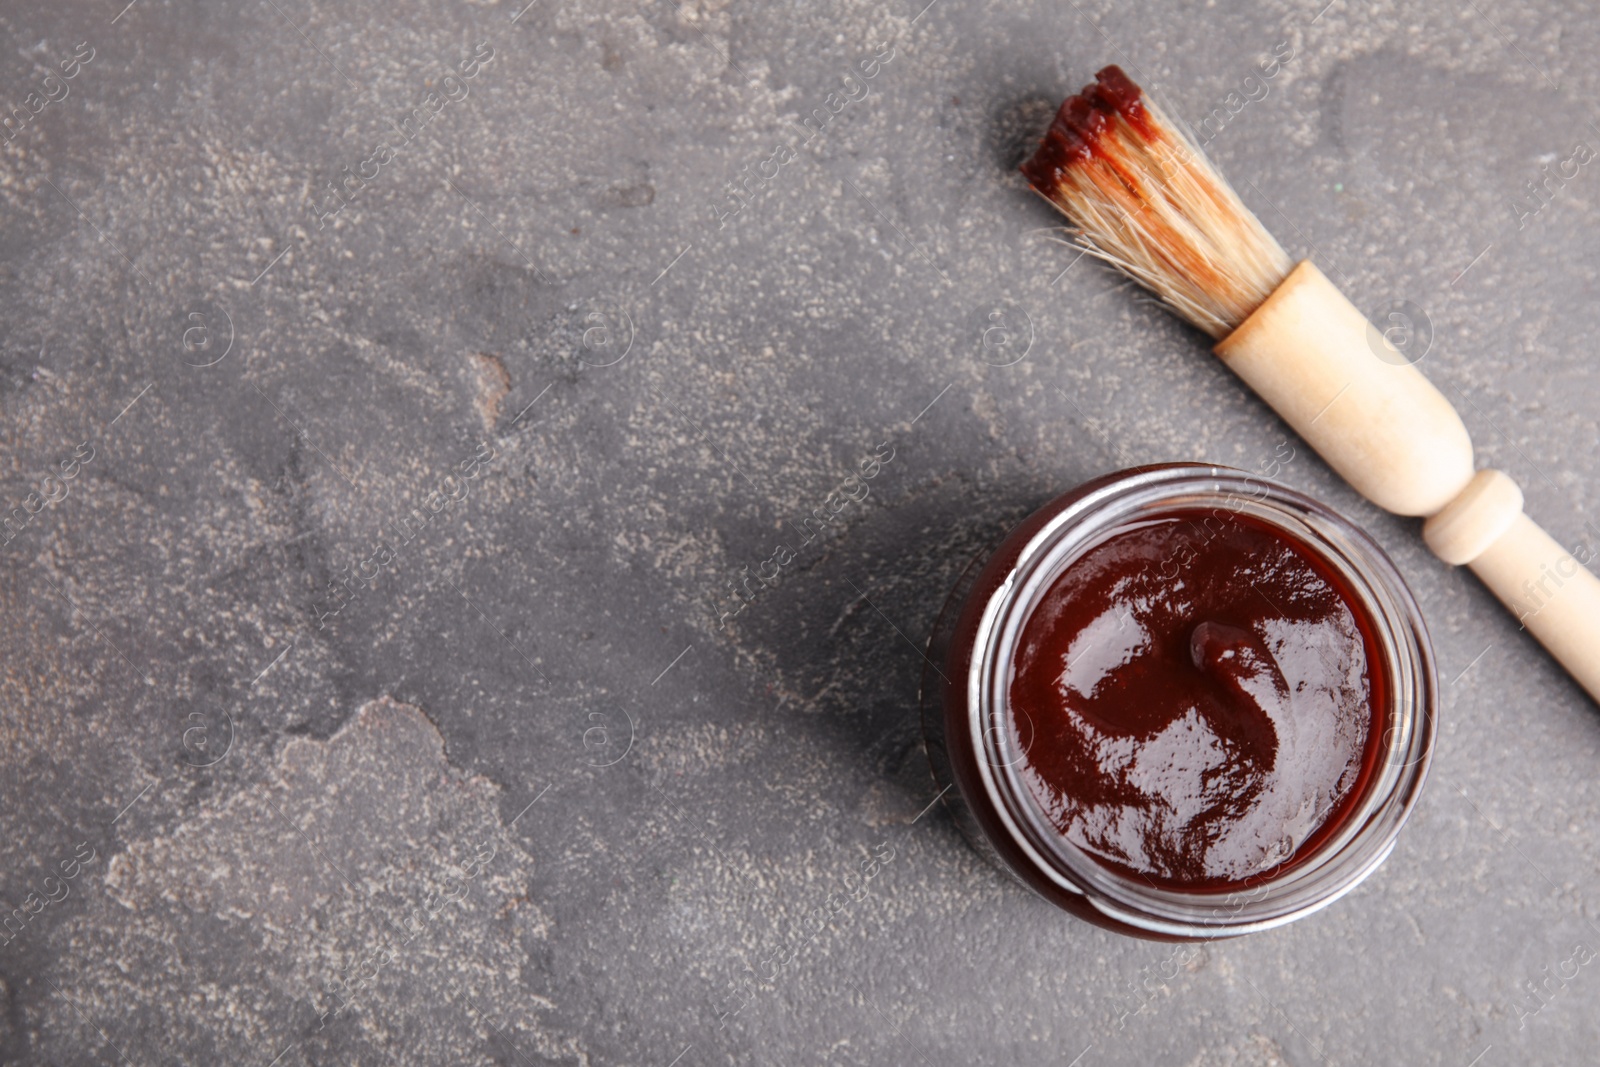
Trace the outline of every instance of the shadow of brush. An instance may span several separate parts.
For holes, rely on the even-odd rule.
[[[1038,92],[1008,100],[991,112],[988,122],[989,160],[996,169],[1020,186],[1026,186],[1018,169],[1037,149],[1060,105],[1061,101]]]

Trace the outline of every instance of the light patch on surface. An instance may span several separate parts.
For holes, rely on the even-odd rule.
[[[312,1062],[355,1044],[398,1064],[506,1063],[509,1041],[523,1057],[588,1062],[578,1039],[555,1032],[543,1018],[554,1010],[537,975],[523,974],[531,950],[550,935],[549,920],[528,895],[535,865],[501,825],[497,785],[448,765],[442,738],[419,709],[384,698],[365,705],[328,741],[300,738],[287,743],[266,780],[198,812],[161,835],[132,841],[109,861],[104,891],[61,927],[61,964],[52,977],[64,995],[45,999],[37,1025],[40,1059],[67,1061],[76,1049],[105,1043],[82,1020],[92,1019],[137,1062],[264,1062],[295,1041]],[[142,1016],[160,1021],[141,1032],[162,1034],[162,1047],[144,1047],[119,1020]]]

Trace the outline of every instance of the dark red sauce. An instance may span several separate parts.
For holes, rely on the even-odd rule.
[[[1061,172],[1093,153],[1112,116],[1119,115],[1144,136],[1150,136],[1148,115],[1143,104],[1141,89],[1118,66],[1110,65],[1097,72],[1096,81],[1063,102],[1037,151],[1020,169],[1032,186],[1048,194],[1059,182]]]
[[[1386,716],[1380,657],[1370,621],[1342,579],[1306,547],[1274,527],[1231,511],[1177,512],[1118,530],[1082,554],[1050,588],[1023,627],[1010,686],[1010,715],[1025,754],[1018,768],[1033,797],[1061,835],[1105,865],[1165,888],[1200,890],[1232,888],[1262,880],[1309,854],[1347,815],[1372,772]]]

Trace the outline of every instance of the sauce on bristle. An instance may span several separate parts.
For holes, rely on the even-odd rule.
[[[1208,163],[1203,154],[1118,67],[1100,69],[1095,82],[1063,103],[1034,155],[1020,169],[1032,187],[1077,226],[1079,243],[1153,292],[1181,316],[1214,338],[1223,338],[1261,304],[1293,268],[1288,255]]]
[[[1099,143],[1115,116],[1119,116],[1142,137],[1152,140],[1154,131],[1143,102],[1143,92],[1117,65],[1110,65],[1096,73],[1096,81],[1063,102],[1036,153],[1021,169],[1029,182],[1041,191],[1047,191],[1059,182],[1062,172],[1099,152]]]

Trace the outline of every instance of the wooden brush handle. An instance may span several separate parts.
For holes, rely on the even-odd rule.
[[[1423,533],[1431,549],[1449,564],[1467,564],[1596,701],[1600,701],[1600,581],[1522,512],[1522,494],[1508,476],[1494,471],[1476,472],[1469,433],[1449,401],[1385,339],[1310,261],[1300,263],[1250,316],[1216,346],[1216,354],[1316,449],[1351,485],[1380,507],[1403,516],[1430,516]]]
[[[1596,700],[1600,702],[1600,579],[1522,512],[1523,494],[1511,478],[1497,470],[1482,470],[1456,499],[1424,524],[1423,535],[1431,550],[1447,563],[1468,565],[1494,594]]]
[[[1369,500],[1394,513],[1412,516],[1432,515],[1454,498],[1474,475],[1473,449],[1467,429],[1449,401],[1370,324],[1364,315],[1309,261],[1302,261],[1251,315],[1215,347],[1216,354],[1303,436],[1334,469]]]

